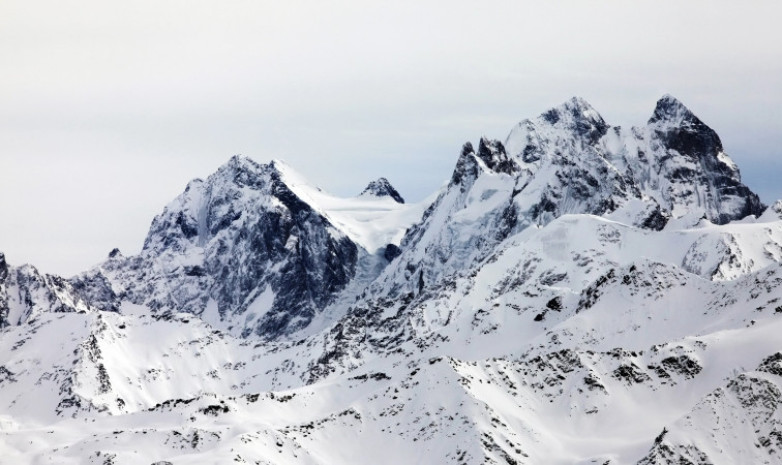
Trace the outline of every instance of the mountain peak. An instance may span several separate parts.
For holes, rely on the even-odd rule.
[[[574,96],[560,105],[556,106],[545,112],[541,116],[551,124],[555,124],[562,120],[585,120],[593,122],[604,122],[599,113],[584,99],[578,96]]]
[[[549,110],[541,114],[540,118],[544,121],[552,126],[569,130],[593,143],[600,139],[607,131],[608,125],[602,117],[587,101],[580,97],[573,97],[564,103]]]
[[[587,102],[584,98],[577,96],[573,96],[568,100],[561,105],[568,108],[576,108],[582,111],[591,111],[596,112],[589,102]]]
[[[653,115],[649,120],[649,124],[654,124],[660,122],[670,122],[674,124],[679,125],[684,122],[698,122],[698,119],[681,101],[669,94],[664,94],[657,102]]]
[[[262,166],[250,158],[240,154],[232,156],[229,160],[218,168],[217,172],[209,177],[222,175],[234,180],[234,182],[239,182],[243,184],[247,184],[248,178],[253,177],[258,173]]]
[[[235,154],[222,166],[235,169],[239,168],[243,168],[249,166],[257,167],[258,165],[257,163],[248,157],[241,154]]]
[[[226,182],[255,189],[263,189],[268,182],[281,182],[289,186],[308,183],[303,177],[286,163],[278,159],[274,159],[266,163],[259,163],[244,155],[234,155],[207,179],[207,183],[221,183]]]
[[[398,203],[405,204],[404,200],[398,192],[385,177],[381,177],[378,179],[370,182],[360,195],[363,196],[369,195],[377,197],[383,197],[388,196]]]

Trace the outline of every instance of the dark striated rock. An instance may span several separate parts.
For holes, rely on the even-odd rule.
[[[704,185],[709,187],[706,200],[714,213],[707,211],[708,220],[718,224],[723,224],[751,215],[760,216],[766,208],[755,193],[742,183],[738,168],[724,157],[722,142],[716,132],[705,124],[679,101],[670,95],[666,95],[659,100],[649,123],[671,159],[680,156],[692,162],[697,169],[690,168],[686,165],[677,165],[670,173],[671,181],[679,184]]]
[[[152,223],[141,254],[130,258],[116,257],[104,263],[100,269],[73,280],[89,301],[112,310],[113,295],[101,280],[106,279],[122,289],[120,297],[159,311],[169,310],[202,314],[213,301],[216,305],[217,316],[244,336],[255,334],[266,339],[275,339],[305,327],[354,276],[359,248],[349,239],[337,231],[329,221],[296,195],[286,183],[284,172],[287,168],[279,162],[262,165],[236,155],[206,180],[194,180]],[[252,307],[254,301],[265,293],[273,294],[270,307]],[[263,313],[254,316],[247,311]]]
[[[488,168],[495,172],[508,174],[512,174],[518,171],[518,166],[513,160],[509,158],[503,145],[499,140],[489,140],[484,137],[480,139],[477,157],[483,161]]]
[[[406,203],[402,197],[386,178],[382,177],[377,180],[370,182],[366,188],[362,191],[361,195],[372,195],[378,197],[390,197],[398,203],[402,204]]]
[[[20,325],[26,323],[42,312],[64,313],[94,311],[102,309],[91,304],[81,288],[71,281],[55,275],[41,274],[35,267],[28,265],[13,267],[6,265],[4,269],[4,275],[0,280],[0,328],[12,325]],[[16,310],[11,314],[11,303]]]
[[[668,222],[670,218],[670,214],[661,210],[659,205],[655,205],[651,212],[643,220],[640,224],[641,227],[652,230],[656,231],[660,231],[665,227]]]
[[[643,383],[652,379],[636,365],[633,362],[628,364],[622,364],[612,372],[612,376],[615,378],[623,381],[629,385]]]
[[[702,368],[698,361],[691,357],[686,355],[681,355],[677,356],[671,356],[664,359],[661,362],[663,366],[667,371],[677,373],[687,378],[693,378],[702,371]]]
[[[777,352],[772,355],[766,358],[762,361],[757,369],[759,371],[765,372],[779,376],[782,376],[782,353]]]
[[[460,190],[463,192],[467,190],[469,186],[477,177],[479,173],[479,169],[476,161],[474,148],[470,142],[466,142],[463,146],[455,168],[450,181],[449,185],[453,186],[456,185],[460,186]]]
[[[402,253],[401,249],[397,246],[393,244],[387,244],[387,246],[385,247],[383,255],[386,260],[390,262],[397,257]]]
[[[120,296],[115,293],[109,280],[101,273],[93,271],[81,274],[70,279],[69,282],[78,296],[89,306],[98,310],[118,312],[120,308],[121,302]]]
[[[578,137],[584,140],[589,144],[594,144],[607,133],[609,127],[603,119],[588,102],[578,97],[573,97],[565,103],[542,114],[541,118],[554,126],[564,128],[569,130]]]
[[[8,274],[8,267],[4,253],[0,252],[0,281],[4,281],[7,278]]]

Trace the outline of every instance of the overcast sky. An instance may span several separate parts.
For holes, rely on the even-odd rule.
[[[514,124],[577,95],[586,98],[611,125],[644,124],[662,93],[674,94],[720,134],[726,150],[741,167],[745,182],[768,203],[782,196],[782,27],[782,7],[778,1],[555,1],[545,2],[409,1],[380,2],[352,1],[71,1],[1,0],[0,11],[0,247],[12,264],[33,263],[45,272],[71,275],[98,263],[114,246],[129,254],[139,251],[151,219],[195,177],[206,177],[233,154],[241,153],[261,162],[280,157],[319,186],[337,194],[355,195],[372,179],[385,175],[408,200],[417,201],[434,191],[450,176],[462,143],[482,136],[503,139]]]

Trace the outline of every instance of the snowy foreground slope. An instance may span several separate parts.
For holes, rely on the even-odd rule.
[[[428,201],[409,205],[385,178],[374,181],[356,198],[337,198],[313,186],[280,161],[264,165],[236,156],[205,180],[195,180],[154,219],[140,255],[126,257],[116,250],[94,268],[69,279],[41,274],[32,266],[11,267],[0,257],[0,463],[68,464],[235,463],[292,464],[438,463],[561,464],[703,464],[782,463],[782,202],[766,208],[742,181],[716,133],[673,97],[664,96],[644,127],[613,128],[585,101],[575,98],[515,127],[504,142],[486,139],[462,147],[449,183]]]

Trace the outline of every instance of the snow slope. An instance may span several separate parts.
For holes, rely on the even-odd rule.
[[[778,336],[782,328],[782,208],[779,202],[766,209],[740,180],[738,168],[723,151],[719,137],[678,100],[664,95],[645,126],[627,129],[612,127],[585,101],[575,98],[513,128],[505,143],[485,138],[462,148],[449,183],[425,203],[410,205],[382,178],[353,198],[337,198],[313,186],[279,160],[263,166],[236,156],[209,178],[195,181],[154,220],[140,256],[126,257],[114,250],[103,264],[70,280],[41,275],[31,266],[16,268],[0,260],[0,463],[233,463],[314,464],[350,463],[677,464],[779,463],[782,446],[782,358]]]
[[[370,182],[366,189],[358,196],[350,198],[336,197],[314,186],[291,168],[278,160],[274,160],[275,165],[282,173],[283,180],[300,199],[312,206],[355,243],[371,253],[375,253],[391,244],[398,246],[406,230],[420,219],[423,212],[433,199],[429,198],[415,204],[405,204],[401,196],[385,178]]]

